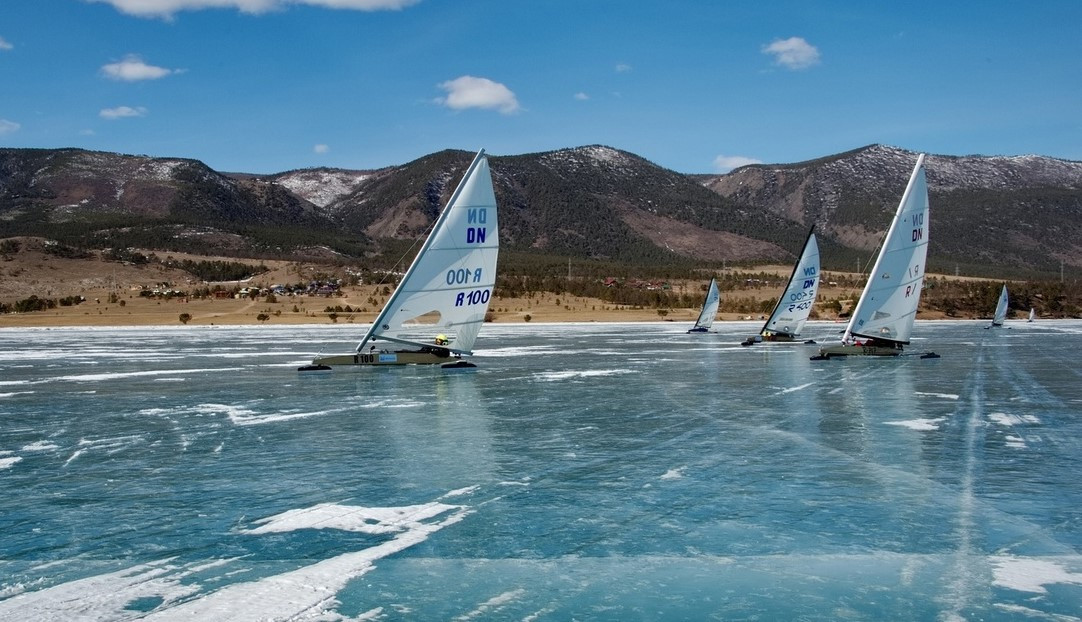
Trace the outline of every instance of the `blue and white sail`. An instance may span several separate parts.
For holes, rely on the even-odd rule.
[[[801,254],[790,276],[787,286],[760,332],[763,337],[774,335],[785,337],[795,337],[799,335],[811,312],[817,295],[820,275],[820,263],[818,246],[813,227],[809,232]]]
[[[869,278],[847,326],[843,341],[848,342],[854,337],[865,337],[898,344],[909,344],[925,275],[930,220],[928,190],[924,166],[925,154],[920,154]]]
[[[992,321],[991,326],[1002,326],[1005,321],[1008,309],[1008,293],[1006,285],[1004,283],[1000,294]]]
[[[357,347],[359,353],[373,338],[411,345],[424,346],[433,344],[436,337],[445,337],[449,351],[460,354],[470,354],[487,312],[495,284],[499,242],[497,208],[490,170],[485,152],[481,150],[476,155],[422,247],[389,300]]]
[[[716,278],[712,278],[707,290],[700,314],[693,328],[687,332],[705,332],[710,329],[714,321],[720,305],[720,294],[716,280]]]

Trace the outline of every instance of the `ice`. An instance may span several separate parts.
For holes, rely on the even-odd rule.
[[[296,373],[297,362],[357,342],[355,325],[0,330],[0,347],[13,355],[0,368],[0,412],[0,619],[186,620],[190,619],[449,620],[809,619],[1070,619],[1082,610],[1082,482],[1082,385],[1075,361],[1082,338],[1082,321],[1046,321],[1003,337],[972,321],[918,322],[912,352],[933,348],[943,357],[809,361],[815,346],[740,348],[753,323],[719,323],[716,332],[691,338],[679,322],[484,325],[470,375],[422,365],[307,376]],[[821,343],[837,337],[835,324],[811,322],[804,332]]]

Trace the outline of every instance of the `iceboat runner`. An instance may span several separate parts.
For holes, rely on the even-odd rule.
[[[1008,309],[1008,293],[1006,285],[1004,284],[1000,294],[991,324],[985,328],[1002,327],[1005,321]]]
[[[903,346],[909,344],[924,279],[930,220],[927,182],[924,167],[925,154],[920,154],[865,287],[852,313],[840,344],[821,347],[818,355],[810,358],[817,360],[854,355],[873,356],[900,356],[903,352]],[[924,353],[921,358],[939,358],[935,353]]]
[[[318,357],[299,371],[326,370],[341,366],[371,366],[440,364],[444,367],[472,367],[461,356],[470,354],[486,315],[495,283],[498,251],[498,227],[497,208],[488,161],[483,149],[477,153],[423,245],[399,284],[353,353]],[[422,321],[434,317],[436,322],[414,323],[419,317]],[[385,341],[388,345],[376,345],[375,341]]]
[[[809,231],[800,256],[795,264],[786,287],[758,335],[750,337],[741,343],[742,346],[749,346],[762,341],[775,342],[795,342],[799,340],[799,335],[811,312],[816,298],[820,275],[819,252],[813,226]]]
[[[715,319],[720,303],[720,294],[715,277],[711,279],[699,316],[694,325],[687,333],[705,333],[709,331]]]

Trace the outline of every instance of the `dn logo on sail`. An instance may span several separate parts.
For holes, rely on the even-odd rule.
[[[469,244],[482,244],[486,241],[487,227],[468,227],[466,231],[466,242]],[[487,223],[487,208],[472,208],[467,211],[467,224],[480,224],[482,225]]]
[[[924,218],[924,213],[913,215],[913,224],[916,228],[912,229],[912,241],[915,242],[922,240],[924,236],[923,226]]]

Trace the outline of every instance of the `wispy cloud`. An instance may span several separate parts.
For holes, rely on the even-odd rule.
[[[623,63],[620,63],[615,66],[615,71],[618,73],[627,73],[632,71],[631,65]]]
[[[589,95],[583,92],[579,92],[574,94],[574,99],[581,101],[585,101],[590,99]]]
[[[111,5],[120,12],[139,17],[171,19],[177,12],[210,9],[233,8],[244,13],[257,14],[284,9],[291,5],[304,5],[334,9],[368,11],[399,10],[418,3],[422,0],[86,0],[90,2],[105,3]]]
[[[0,119],[0,136],[1,136],[13,133],[19,130],[21,126],[20,124],[15,122],[4,119]]]
[[[15,48],[12,44],[2,37],[0,37],[0,50],[11,50]]]
[[[99,116],[104,119],[112,120],[124,118],[141,117],[145,116],[149,112],[145,107],[141,107],[117,106],[119,107],[102,109],[99,113]]]
[[[761,160],[750,158],[743,156],[734,156],[718,155],[713,162],[715,169],[720,173],[726,173],[736,168],[747,165],[754,164],[762,164]]]
[[[774,63],[795,71],[819,64],[820,60],[819,50],[801,37],[793,37],[786,39],[778,39],[763,47],[763,53],[774,56]]]
[[[159,79],[178,72],[178,71],[147,64],[139,57],[135,55],[129,55],[119,62],[104,65],[101,69],[102,75],[112,80],[130,82]]]
[[[437,103],[456,110],[471,108],[495,109],[504,114],[513,114],[521,109],[514,93],[503,84],[484,78],[469,76],[462,76],[453,80],[447,81],[437,85],[448,93],[446,97],[436,99]]]
[[[326,144],[316,144],[313,148],[313,152],[317,154],[324,154],[329,152],[329,146]]]

